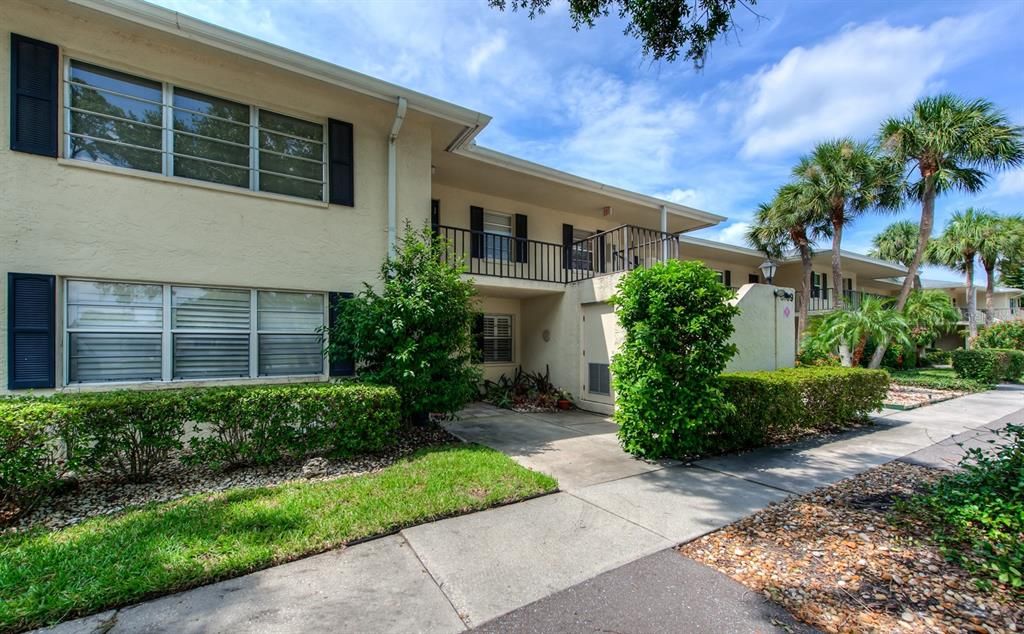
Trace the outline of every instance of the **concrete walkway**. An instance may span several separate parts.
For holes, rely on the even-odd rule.
[[[527,606],[609,572],[726,525],[792,493],[800,493],[940,443],[954,435],[981,429],[1024,409],[1024,387],[1006,387],[905,412],[882,412],[874,427],[788,446],[698,461],[690,465],[641,462],[620,451],[609,419],[588,413],[520,414],[476,405],[449,428],[458,436],[502,450],[524,465],[556,476],[562,492],[509,506],[406,529],[398,534],[131,607],[63,624],[58,632],[452,632],[474,627],[521,608],[552,615],[557,601]],[[771,628],[771,611],[736,598],[731,609],[745,614],[730,631],[765,631]],[[720,591],[721,602],[691,602],[689,623],[715,609],[729,611],[729,592],[744,597],[740,587]],[[698,570],[681,581],[683,587],[712,583]],[[574,594],[594,598],[600,592],[580,586]],[[589,626],[571,627],[568,621],[557,621],[571,631],[593,631]],[[694,598],[707,589],[692,588]],[[714,581],[729,587],[731,579]]]

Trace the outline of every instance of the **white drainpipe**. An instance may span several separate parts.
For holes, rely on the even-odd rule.
[[[388,141],[387,194],[388,242],[388,255],[394,255],[396,251],[397,237],[397,143],[398,135],[404,121],[407,108],[407,100],[403,97],[398,97],[396,114],[391,129]]]
[[[662,233],[663,253],[663,261],[667,261],[670,257],[669,252],[669,244],[663,235],[668,233],[667,207],[664,205],[660,205],[660,229]]]

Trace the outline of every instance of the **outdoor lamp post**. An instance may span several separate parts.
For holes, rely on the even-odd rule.
[[[771,259],[767,259],[758,267],[769,285],[773,284],[773,279],[778,267]]]

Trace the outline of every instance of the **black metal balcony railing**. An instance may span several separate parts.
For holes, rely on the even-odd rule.
[[[1014,307],[1012,308],[996,308],[991,311],[992,321],[996,322],[1003,321],[1011,321],[1024,320],[1024,308]],[[988,311],[984,308],[978,308],[975,312],[975,323],[982,324],[986,323],[986,314]],[[969,321],[969,310],[964,307],[957,307],[961,315],[961,321],[965,323]]]
[[[676,258],[680,255],[679,242],[676,236],[659,231],[626,225],[579,240],[567,249],[560,244],[506,236],[442,225],[437,225],[434,231],[446,240],[448,247],[444,260],[453,264],[460,261],[465,263],[467,274],[560,283],[568,283],[648,265],[667,258]]]
[[[810,296],[807,300],[807,308],[809,313],[820,312],[828,312],[838,308],[838,302],[834,302],[835,296],[833,289],[826,288],[824,289],[812,289]],[[864,298],[870,297],[882,299],[889,299],[884,295],[853,290],[843,290],[843,306],[848,309],[858,309],[861,305]],[[798,310],[803,300],[803,293],[796,292]]]

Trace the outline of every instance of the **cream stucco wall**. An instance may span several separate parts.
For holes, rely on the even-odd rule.
[[[776,290],[792,294],[793,289],[758,284],[741,286],[737,293],[737,297],[730,302],[742,311],[733,320],[735,331],[730,341],[737,346],[737,353],[727,366],[727,371],[771,370],[793,366],[795,359],[795,329],[796,309],[795,302],[776,295]]]
[[[395,110],[391,104],[163,34],[45,1],[37,3],[8,0],[0,4],[0,86],[6,93],[10,85],[9,33],[14,32],[60,45],[63,54],[215,95],[318,121],[335,118],[354,124],[355,207],[347,207],[291,200],[227,188],[217,189],[186,180],[141,176],[127,170],[94,168],[87,164],[9,151],[9,94],[0,98],[0,255],[0,286],[5,287],[9,271],[111,279],[324,291],[357,290],[363,281],[373,281],[386,250],[386,140]],[[398,142],[398,206],[400,223],[406,217],[418,225],[428,221],[431,189],[430,128],[423,115],[409,113]],[[0,340],[6,340],[6,301],[0,303]],[[0,355],[0,377],[6,379],[6,357]]]

